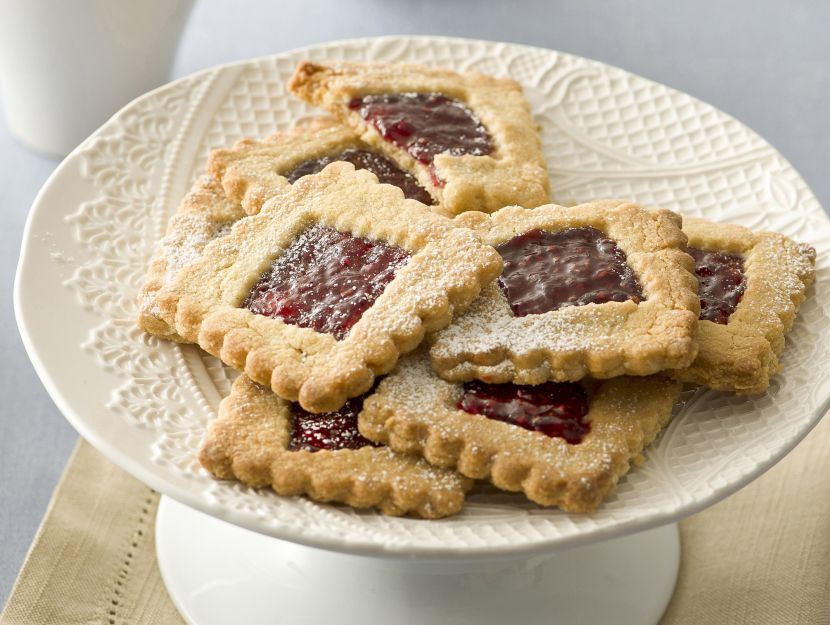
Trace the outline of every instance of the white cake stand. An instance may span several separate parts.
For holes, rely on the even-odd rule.
[[[65,417],[107,457],[164,495],[156,524],[159,562],[172,597],[190,624],[290,622],[486,623],[525,622],[652,624],[658,621],[675,583],[679,550],[674,522],[727,496],[764,472],[795,446],[827,410],[830,399],[830,296],[827,292],[830,221],[800,177],[774,149],[737,121],[693,98],[612,67],[549,50],[474,40],[396,37],[334,43],[204,71],[141,97],[117,114],[64,161],[39,193],[27,223],[15,287],[15,307],[21,334],[37,372]],[[417,62],[512,76],[523,84],[531,102],[550,169],[554,200],[561,203],[605,197],[631,197],[644,204],[780,231],[819,249],[818,279],[788,341],[783,370],[764,396],[745,398],[703,391],[686,395],[668,428],[648,452],[646,464],[632,472],[594,515],[571,515],[530,505],[523,497],[485,490],[472,494],[462,515],[439,521],[400,519],[261,492],[211,479],[195,460],[199,445],[233,374],[197,348],[160,341],[137,331],[135,298],[149,254],[181,197],[203,167],[209,150],[247,136],[263,136],[316,114],[286,93],[285,85],[298,61],[311,58]]]
[[[338,623],[344,625],[375,623],[418,625],[423,623],[501,625],[520,622],[524,625],[577,624],[653,625],[659,622],[673,591],[679,567],[680,550],[676,523],[632,535],[551,553],[494,559],[432,558],[425,559],[383,558],[344,554],[291,543],[243,529],[164,497],[159,508],[156,523],[156,549],[162,576],[177,608],[190,625],[301,623]]]

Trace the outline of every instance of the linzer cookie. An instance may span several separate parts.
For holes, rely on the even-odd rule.
[[[548,202],[548,177],[537,131],[519,84],[511,79],[411,65],[340,63],[326,65],[308,62],[300,64],[288,87],[301,99],[325,109],[356,130],[363,141],[386,154],[404,170],[416,172],[419,182],[447,213],[455,214],[468,210],[492,211],[512,203],[532,207]]]
[[[588,512],[596,509],[634,462],[641,460],[643,450],[668,421],[682,384],[660,376],[632,377],[526,386],[480,382],[452,383],[438,378],[425,356],[418,354],[402,358],[395,370],[380,383],[375,393],[365,400],[358,422],[361,434],[402,453],[421,454],[435,466],[455,469],[470,478],[487,479],[503,490],[522,492],[541,505],[556,505],[570,512]]]
[[[300,178],[287,193],[274,197],[260,213],[237,222],[230,234],[207,245],[199,259],[181,271],[174,281],[159,292],[157,302],[161,315],[184,339],[195,343],[287,400],[298,401],[307,411],[322,412],[340,409],[347,399],[368,392],[376,376],[390,371],[399,355],[417,347],[425,333],[447,326],[501,270],[501,260],[493,248],[482,244],[471,230],[460,228],[415,200],[405,199],[401,189],[378,183],[375,175],[342,162],[330,164],[318,174]]]
[[[138,326],[143,330],[156,336],[181,342],[185,341],[169,324],[160,317],[156,301],[156,294],[184,268],[198,259],[205,245],[214,239],[228,233],[233,223],[245,215],[240,205],[226,196],[221,186],[210,176],[202,176],[181,202],[177,211],[168,224],[166,235],[158,244],[138,296]]]
[[[357,430],[357,415],[361,408],[362,398],[351,398],[339,412],[311,415],[295,404],[285,401],[243,375],[236,380],[228,397],[221,402],[218,419],[213,422],[200,454],[202,465],[218,479],[236,479],[255,487],[271,486],[278,494],[287,496],[304,495],[319,502],[342,502],[358,508],[374,507],[389,515],[411,514],[425,518],[438,518],[458,512],[463,507],[465,493],[472,485],[472,481],[452,471],[433,467],[421,458],[398,454],[365,439]]]
[[[498,281],[486,287],[467,312],[435,336],[430,353],[434,368],[448,381],[469,381],[475,379],[496,383],[538,384],[547,381],[575,381],[589,375],[599,379],[625,375],[643,375],[689,366],[696,353],[695,337],[699,307],[692,258],[683,251],[686,241],[677,215],[666,210],[652,211],[616,199],[568,207],[550,205],[530,210],[511,206],[490,215],[470,211],[456,218],[456,222],[474,229],[503,256],[504,270]]]
[[[742,226],[714,223],[698,218],[684,217],[683,230],[688,236],[689,253],[695,258],[701,308],[698,337],[699,349],[697,357],[689,368],[674,372],[675,378],[716,389],[746,393],[761,393],[767,389],[770,377],[780,369],[779,357],[784,349],[784,337],[791,329],[800,304],[804,301],[807,287],[814,281],[815,250],[807,245],[797,243],[780,234],[769,232],[756,232]]]
[[[406,197],[431,205],[435,201],[412,174],[402,169],[394,162],[361,140],[357,132],[329,118],[320,118],[311,124],[273,135],[262,140],[242,139],[231,149],[218,149],[211,152],[207,171],[221,183],[229,199],[240,204],[249,215],[259,212],[264,202],[276,193],[281,192],[302,176],[317,173],[331,162],[344,161],[352,163],[356,169],[366,169],[377,175],[380,182],[394,185],[402,189]]]
[[[182,201],[168,225],[166,236],[158,245],[139,295],[139,328],[163,338],[184,342],[155,312],[155,294],[184,267],[198,258],[207,242],[229,232],[231,225],[247,213],[256,214],[266,199],[290,189],[290,185],[302,176],[319,172],[327,164],[340,160],[350,162],[358,169],[366,169],[378,176],[380,181],[401,188],[406,196],[431,205],[433,200],[412,175],[399,169],[394,163],[362,142],[354,131],[328,118],[318,119],[308,125],[272,135],[260,141],[245,138],[232,149],[218,149],[211,153],[208,167],[209,175],[201,177]]]

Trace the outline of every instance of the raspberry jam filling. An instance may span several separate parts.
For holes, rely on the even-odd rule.
[[[529,386],[509,384],[489,384],[479,381],[464,383],[464,392],[455,407],[471,414],[476,414],[555,437],[564,438],[569,444],[579,444],[590,430],[590,424],[582,420],[588,412],[588,398],[580,384],[548,382],[537,386]]]
[[[315,452],[321,450],[358,449],[367,446],[377,447],[378,445],[362,436],[358,430],[357,419],[362,407],[364,396],[352,398],[339,411],[316,414],[307,412],[298,404],[292,404],[293,414],[293,426],[288,446],[288,450],[295,451],[303,450]]]
[[[746,280],[743,270],[743,259],[739,256],[687,247],[687,251],[695,260],[695,272],[699,282],[699,291],[701,310],[699,319],[711,321],[720,324],[726,324],[742,298],[746,288]]]
[[[398,270],[408,262],[410,254],[404,250],[378,241],[353,236],[322,225],[314,225],[305,230],[275,261],[271,268],[264,273],[253,287],[242,306],[255,313],[281,319],[286,323],[333,335],[337,340],[341,340],[383,292]]]
[[[433,159],[436,154],[447,153],[456,156],[468,154],[477,156],[490,154],[493,150],[491,139],[486,129],[468,107],[461,101],[436,92],[424,93],[402,93],[369,95],[352,99],[349,103],[349,108],[356,111],[379,132],[384,139],[407,151],[414,159],[429,167],[436,186],[443,186],[443,182],[437,176],[433,168]]]
[[[595,228],[581,227],[553,233],[537,229],[523,233],[498,246],[497,249],[504,261],[504,268],[498,282],[515,316],[544,313],[565,307],[607,302],[632,300],[637,303],[644,299],[641,288],[632,269],[627,263],[625,254],[614,241]]]
[[[399,168],[393,161],[379,154],[367,150],[356,148],[349,148],[335,154],[303,162],[285,175],[289,182],[293,184],[300,177],[317,173],[330,163],[338,161],[345,161],[354,165],[356,169],[365,169],[376,175],[381,183],[391,184],[401,189],[406,198],[413,199],[427,205],[433,205],[433,200],[424,188],[419,185],[415,177]]]

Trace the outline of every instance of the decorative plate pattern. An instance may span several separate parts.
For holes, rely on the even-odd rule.
[[[609,66],[554,51],[508,44],[445,38],[395,37],[333,43],[205,71],[166,86],[131,103],[75,151],[54,174],[35,203],[21,257],[16,296],[19,323],[35,366],[54,398],[75,427],[111,459],[157,489],[205,512],[280,538],[343,551],[450,557],[526,552],[588,542],[668,522],[697,511],[743,486],[787,453],[822,416],[830,399],[830,297],[823,290],[829,279],[830,222],[801,178],[773,148],[737,121],[695,98]],[[209,151],[247,136],[264,136],[318,113],[288,94],[285,86],[299,60],[332,58],[419,63],[512,76],[524,84],[541,130],[555,201],[561,203],[622,196],[713,219],[779,230],[819,249],[819,277],[788,341],[783,370],[763,397],[745,398],[704,391],[688,393],[667,430],[648,453],[648,463],[632,472],[595,515],[571,515],[533,505],[522,498],[483,487],[472,495],[464,514],[438,522],[395,518],[261,492],[212,480],[195,459],[203,436],[235,374],[197,348],[160,341],[136,330],[134,298],[154,244],[182,195],[202,169]],[[51,306],[62,311],[59,331],[54,318],[39,312]]]

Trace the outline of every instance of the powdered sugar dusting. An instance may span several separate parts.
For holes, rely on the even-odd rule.
[[[233,219],[227,220],[218,220],[212,217],[208,211],[202,212],[182,212],[175,215],[171,220],[168,234],[159,242],[157,255],[153,262],[162,261],[164,269],[161,278],[162,284],[169,284],[184,269],[200,258],[206,245],[214,240],[228,235],[237,221]],[[155,304],[156,290],[149,290],[145,291],[139,307],[147,313],[155,315],[159,312]]]
[[[395,371],[380,384],[377,398],[361,417],[376,434],[389,437],[394,447],[398,430],[408,432],[412,426],[424,428],[426,433],[419,438],[426,458],[439,457],[469,475],[489,475],[500,488],[523,491],[536,501],[558,504],[573,510],[593,508],[627,470],[630,463],[655,436],[668,419],[681,385],[659,377],[643,378],[624,377],[602,382],[587,380],[580,382],[588,393],[591,430],[580,444],[573,444],[513,425],[466,413],[456,407],[464,385],[442,381],[432,369],[427,358],[420,353],[402,360]]]
[[[212,240],[225,236],[231,231],[234,221],[216,222],[201,214],[184,214],[176,217],[174,231],[162,240],[161,245],[166,263],[165,281],[169,282],[184,268],[191,264],[200,257],[205,246]]]
[[[542,349],[563,352],[577,352],[593,348],[599,350],[611,341],[615,325],[620,319],[599,314],[595,307],[581,307],[578,317],[565,313],[558,316],[529,315],[522,317],[514,317],[497,285],[493,284],[485,288],[479,298],[474,301],[467,313],[459,318],[454,324],[437,334],[432,351],[433,356],[441,358],[460,358],[464,355],[487,354],[507,350],[514,354],[527,354]]]

